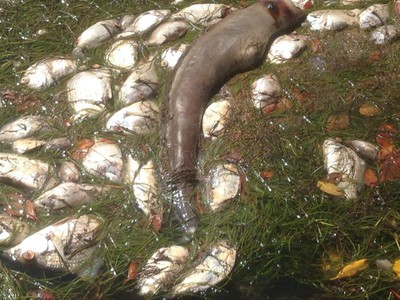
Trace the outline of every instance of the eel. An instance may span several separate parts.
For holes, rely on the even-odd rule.
[[[171,81],[163,99],[161,139],[162,147],[166,158],[163,166],[169,194],[172,199],[172,207],[178,219],[185,234],[193,234],[196,230],[198,221],[195,207],[198,146],[200,137],[202,117],[208,103],[226,82],[236,75],[259,67],[264,61],[267,53],[272,43],[278,36],[290,33],[304,22],[307,14],[302,10],[296,7],[288,0],[258,0],[247,8],[235,11],[213,26],[194,41],[179,61],[172,75]]]

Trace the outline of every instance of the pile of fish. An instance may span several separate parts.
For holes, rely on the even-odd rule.
[[[70,57],[51,56],[32,64],[22,75],[20,83],[33,90],[43,90],[59,84],[70,110],[72,122],[78,123],[96,116],[105,122],[101,132],[146,136],[158,131],[160,110],[156,101],[162,80],[158,77],[157,67],[171,72],[188,46],[181,42],[164,49],[165,44],[179,40],[190,30],[215,24],[236,8],[224,4],[194,4],[175,13],[167,9],[146,11],[136,17],[128,15],[95,23],[80,34],[76,41]],[[40,138],[54,130],[51,120],[43,116],[27,115],[9,121],[0,128],[0,142],[10,151],[0,153],[0,182],[17,187],[29,195],[35,195],[34,202],[38,209],[53,210],[74,208],[94,201],[112,189],[112,185],[126,185],[133,191],[135,206],[149,218],[163,214],[165,209],[161,199],[157,165],[153,160],[141,161],[121,150],[117,142],[99,137],[72,142],[67,136],[58,138]],[[71,216],[31,234],[27,225],[17,218],[2,214],[0,218],[0,242],[3,247],[12,247],[2,252],[2,256],[24,264],[34,264],[42,268],[93,277],[103,264],[96,251],[103,222],[100,217],[88,215]],[[233,269],[236,256],[236,248],[225,241],[216,241],[191,263],[189,249],[176,245],[160,248],[151,256],[141,269],[137,283],[139,294],[149,296],[168,291],[171,296],[202,291],[223,281]],[[366,9],[313,11],[307,18],[307,24],[311,30],[341,30],[348,26],[358,25],[363,29],[377,28],[370,38],[377,43],[388,42],[398,35],[393,25],[385,25],[390,13],[386,4],[375,4]],[[327,177],[337,173],[336,184],[346,199],[355,199],[362,187],[365,164],[355,151],[333,139],[327,139],[323,145]],[[202,196],[210,211],[221,210],[240,194],[240,171],[236,164],[222,162],[210,169],[204,176]],[[224,134],[224,126],[229,120],[232,104],[229,96],[210,104],[203,117],[203,137],[215,139]],[[281,63],[299,55],[306,48],[309,37],[293,33],[276,39],[271,48],[267,60],[272,63]],[[258,109],[279,101],[282,91],[276,75],[268,74],[251,84],[253,105]],[[68,150],[72,152],[72,156],[55,163],[34,159],[24,154],[40,149],[49,153]],[[109,42],[102,65],[86,66],[86,59],[90,50]],[[85,176],[103,179],[105,184],[85,183]],[[124,82],[119,86],[114,77],[124,77]],[[143,55],[143,47],[149,47],[151,54]],[[108,111],[112,100],[116,111]]]

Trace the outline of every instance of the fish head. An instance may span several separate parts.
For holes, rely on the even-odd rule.
[[[25,265],[39,266],[46,265],[46,259],[45,254],[53,250],[53,247],[50,239],[43,235],[36,235],[27,238],[17,245],[9,249],[3,251],[1,254],[2,257],[10,261]]]
[[[307,14],[305,11],[297,7],[289,0],[258,0],[264,10],[267,10],[274,20],[277,28],[278,35],[286,34],[290,33],[302,24],[306,20]]]

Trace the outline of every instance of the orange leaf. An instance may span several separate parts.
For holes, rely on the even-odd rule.
[[[38,220],[36,212],[36,205],[30,200],[26,200],[24,204],[24,208],[25,212],[27,218],[36,221]]]
[[[138,267],[139,267],[137,262],[130,262],[129,266],[128,267],[128,273],[127,277],[124,281],[123,284],[125,284],[130,281],[132,281],[136,279],[138,275]]]
[[[383,159],[382,158],[379,165],[380,167],[380,182],[382,182],[386,180],[391,181],[392,181],[400,177],[400,149],[395,149],[392,153]]]
[[[382,131],[392,133],[397,133],[398,130],[391,124],[390,123],[386,123],[382,125],[377,129],[380,131]]]
[[[162,213],[158,213],[160,214],[154,214],[152,217],[152,224],[155,231],[157,232],[161,229],[163,218],[163,217]]]
[[[260,173],[261,177],[265,180],[269,180],[273,175],[273,172],[266,170],[265,170]]]
[[[364,175],[365,182],[368,187],[373,188],[379,183],[378,178],[375,171],[373,169],[369,168],[367,168]]]

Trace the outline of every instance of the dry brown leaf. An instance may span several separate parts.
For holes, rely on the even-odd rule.
[[[261,171],[260,176],[261,174],[261,176],[264,180],[268,180],[273,176],[273,172],[267,170]]]
[[[395,260],[395,261],[392,268],[393,271],[396,275],[399,280],[400,278],[400,259],[399,259]]]
[[[392,153],[388,154],[385,158],[380,157],[380,161],[379,165],[380,169],[380,182],[382,182],[386,180],[391,181],[393,181],[400,177],[400,149],[395,149]]]
[[[375,116],[379,114],[380,114],[381,110],[375,105],[372,103],[363,103],[359,108],[359,113],[364,116]]]
[[[126,284],[127,282],[132,281],[136,279],[138,275],[138,268],[139,266],[137,262],[130,262],[130,263],[128,267],[128,271],[127,278],[124,280],[123,284]]]
[[[335,184],[328,182],[326,182],[321,180],[317,182],[317,187],[322,190],[322,191],[331,195],[338,196],[342,196],[343,194],[343,193]]]
[[[161,229],[163,218],[163,214],[161,213],[157,214],[154,214],[152,217],[152,225],[155,231],[157,232]]]
[[[377,185],[379,181],[375,171],[372,169],[371,168],[367,168],[365,172],[364,177],[365,182],[368,187],[373,188]]]
[[[336,276],[330,279],[331,280],[335,280],[350,277],[357,275],[363,271],[368,267],[368,263],[367,259],[360,259],[349,264],[342,268]]]
[[[329,117],[326,124],[326,130],[329,131],[334,131],[346,129],[349,125],[349,123],[350,119],[348,114],[346,113],[340,113],[342,114],[338,114],[329,116]]]

